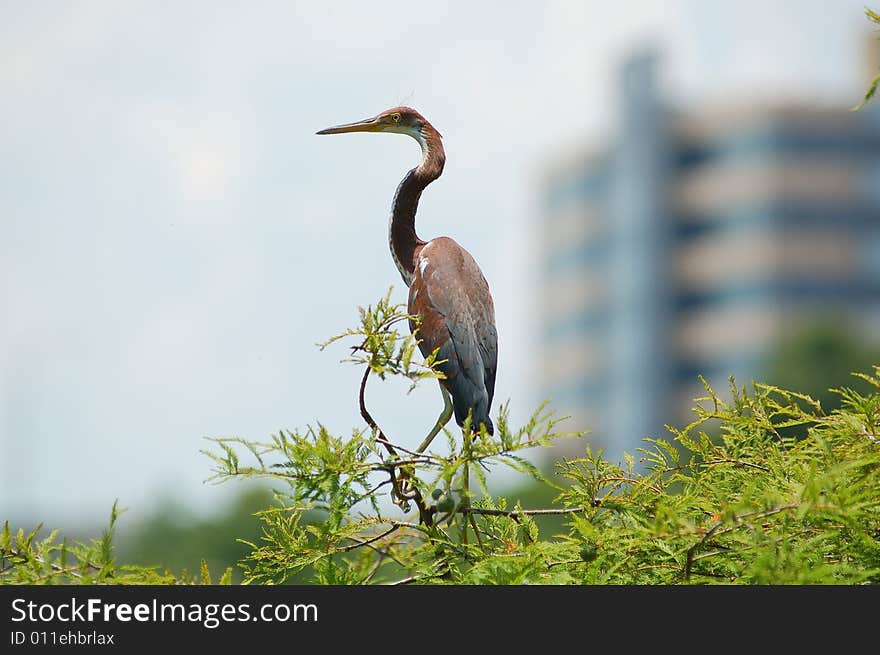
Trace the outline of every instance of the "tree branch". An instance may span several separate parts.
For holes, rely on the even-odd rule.
[[[362,546],[367,546],[398,530],[402,525],[392,525],[389,529],[369,539],[364,540],[351,535],[347,537],[349,539],[356,542],[356,543],[349,546],[342,547],[337,549],[338,552],[347,552]]]
[[[520,516],[564,515],[574,513],[583,512],[584,508],[580,506],[571,508],[558,508],[523,510],[504,510],[469,507],[463,507],[458,510],[458,513],[465,514],[487,515],[494,516],[505,516],[513,518]]]
[[[740,527],[741,521],[748,518],[762,518],[776,514],[785,511],[797,508],[800,503],[791,503],[767,510],[749,512],[732,517],[735,524],[725,528],[725,522],[723,519],[718,521],[705,532],[701,539],[688,548],[685,569],[685,578],[689,580],[695,558],[695,554],[696,550],[705,544],[712,537],[730,532]]]
[[[368,364],[365,370],[360,386],[359,395],[359,404],[361,416],[372,430],[376,433],[376,440],[383,445],[392,457],[397,457],[397,451],[381,430],[367,409],[365,401],[365,390],[367,382],[371,369]]]
[[[397,458],[398,454],[396,449],[386,436],[368,411],[365,400],[365,389],[372,368],[367,364],[359,389],[359,404],[361,416],[376,435],[376,440],[384,446],[390,456]],[[433,508],[428,508],[425,503],[420,491],[417,487],[412,485],[411,498],[415,503],[419,512],[420,522],[429,526],[433,524]],[[388,466],[388,470],[392,487],[392,498],[402,499],[401,505],[403,506],[408,498],[401,490],[400,485],[408,476],[404,470],[395,475],[394,466]]]
[[[57,575],[68,575],[74,578],[82,578],[82,574],[79,571],[84,567],[96,572],[101,571],[101,567],[87,560],[81,561],[75,565],[63,567],[44,558],[34,553],[29,553],[33,560],[44,566],[47,566],[52,570],[39,576],[36,581],[40,581],[45,580]],[[21,560],[20,564],[26,564],[29,560],[28,554],[15,549],[6,550],[0,551],[0,558],[10,561],[10,566],[0,569],[1,573],[18,565],[13,560],[17,558]]]

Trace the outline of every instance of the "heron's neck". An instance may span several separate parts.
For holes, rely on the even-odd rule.
[[[422,149],[422,160],[419,166],[409,171],[400,183],[394,196],[389,227],[389,242],[394,262],[407,286],[411,284],[414,271],[416,250],[425,243],[417,235],[415,229],[415,216],[421,194],[425,187],[441,175],[445,161],[445,155],[439,133],[426,123],[416,138]]]

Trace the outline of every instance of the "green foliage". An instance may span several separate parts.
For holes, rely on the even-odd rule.
[[[117,566],[114,555],[113,540],[116,521],[122,511],[114,502],[108,527],[99,539],[94,539],[87,543],[80,542],[70,543],[60,538],[57,529],[44,538],[39,538],[41,525],[27,533],[22,528],[14,532],[6,521],[0,534],[0,584],[170,584],[176,580],[171,576],[158,573],[155,568],[132,566]]]
[[[880,366],[857,376],[862,387],[834,389],[839,405],[832,409],[810,395],[756,382],[749,390],[732,382],[724,398],[705,383],[706,396],[697,400],[692,424],[670,429],[669,439],[646,439],[646,446],[614,463],[585,443],[584,456],[559,462],[551,475],[542,474],[525,455],[529,449],[544,447],[564,436],[552,411],[542,404],[523,426],[512,426],[507,404],[500,407],[494,435],[446,429],[444,448],[416,452],[396,443],[369,414],[364,393],[369,377],[404,376],[414,384],[438,376],[433,358],[416,364],[417,341],[397,327],[412,319],[386,297],[374,306],[360,309],[359,326],[323,345],[354,338],[350,360],[365,369],[357,399],[366,426],[345,436],[334,435],[320,424],[279,432],[260,442],[241,438],[215,438],[209,451],[215,481],[261,478],[275,486],[271,502],[258,511],[260,535],[240,538],[246,554],[239,563],[244,583],[312,582],[318,584],[412,583],[421,584],[851,584],[880,583]],[[0,581],[13,583],[88,582],[214,582],[204,561],[194,577],[162,574],[151,568],[115,566],[112,545],[115,506],[110,527],[101,540],[69,546],[54,533],[45,539],[5,529],[0,540]],[[488,478],[497,466],[508,466],[542,486],[531,498],[544,498],[549,506],[537,510],[489,493]],[[228,569],[220,582],[232,581]]]
[[[875,389],[869,396],[841,389],[843,408],[826,415],[811,397],[756,383],[751,394],[731,383],[731,402],[724,402],[706,385],[707,395],[695,409],[697,420],[682,430],[673,430],[675,445],[665,440],[649,440],[650,447],[640,450],[648,471],[640,475],[630,466],[614,466],[588,451],[587,457],[561,464],[563,474],[573,482],[560,499],[564,505],[582,504],[587,511],[572,517],[572,532],[566,537],[591,553],[582,570],[584,582],[643,584],[692,582],[753,583],[851,583],[880,581],[880,447],[880,367],[873,376],[860,376]],[[780,430],[795,425],[808,426],[806,439],[786,438]],[[722,438],[714,441],[703,428],[709,421],[721,420]]]
[[[357,328],[352,328],[318,345],[323,350],[338,341],[351,337],[355,337],[361,340],[360,344],[351,347],[352,356],[341,361],[369,367],[368,373],[376,373],[382,380],[388,375],[398,375],[406,377],[412,382],[413,387],[420,381],[427,378],[442,378],[443,374],[434,367],[441,362],[436,361],[436,351],[421,363],[412,361],[416,353],[417,341],[409,331],[401,333],[397,328],[401,323],[419,324],[419,317],[402,313],[402,306],[392,304],[390,298],[393,289],[389,289],[385,296],[377,302],[375,308],[371,306],[358,308],[360,323]]]
[[[263,536],[243,563],[248,582],[284,582],[292,575],[311,569],[313,582],[328,584],[387,582],[455,584],[514,584],[843,583],[876,582],[880,576],[880,467],[880,371],[860,377],[867,391],[835,390],[841,406],[827,414],[811,396],[757,383],[750,392],[731,383],[730,400],[721,399],[709,386],[695,408],[696,421],[682,429],[670,428],[672,438],[648,440],[646,447],[614,464],[586,446],[584,457],[561,462],[549,480],[530,464],[521,451],[547,445],[560,436],[556,418],[543,406],[520,429],[510,427],[508,406],[500,408],[497,435],[480,434],[471,442],[447,431],[448,453],[413,453],[393,444],[362,407],[368,427],[345,439],[335,438],[318,425],[299,433],[281,433],[262,445],[242,440],[219,440],[215,474],[222,479],[244,475],[268,476],[285,483],[273,507],[262,512]],[[400,308],[380,304],[381,316],[369,317],[378,310],[361,310],[361,327],[346,333],[360,339],[358,363],[374,371],[400,373],[396,362],[407,361],[415,342],[383,331],[405,318]],[[526,510],[488,494],[486,472],[502,463],[538,480],[553,496],[553,507]],[[401,477],[420,492],[418,511],[409,515],[391,511],[378,499],[401,492]],[[322,511],[328,519],[317,526],[303,524],[305,510]],[[550,516],[562,520],[551,533],[541,533],[538,522]],[[473,498],[464,471],[474,479],[481,494]],[[800,439],[788,435],[794,427],[803,428]],[[241,464],[243,454],[255,461]]]
[[[270,478],[282,484],[274,506],[260,512],[264,530],[260,543],[249,543],[253,550],[244,561],[245,582],[285,582],[310,569],[315,582],[331,584],[361,583],[419,572],[419,581],[448,576],[442,571],[468,550],[466,532],[481,540],[496,538],[481,529],[474,535],[475,515],[487,508],[479,503],[471,508],[468,481],[472,478],[486,495],[486,474],[500,464],[548,483],[541,472],[520,451],[549,444],[563,435],[556,430],[557,419],[542,405],[520,429],[510,426],[508,406],[501,407],[494,436],[482,431],[474,439],[458,440],[446,430],[448,453],[436,451],[414,452],[392,442],[370,416],[363,397],[369,375],[403,375],[416,384],[422,379],[442,377],[432,356],[420,365],[413,364],[417,340],[396,330],[399,324],[415,320],[386,297],[374,307],[359,308],[360,326],[328,341],[323,347],[349,336],[358,339],[349,361],[366,367],[360,391],[360,407],[368,426],[342,438],[331,434],[321,424],[294,431],[280,431],[264,443],[238,438],[215,438],[216,450],[205,452],[215,463],[213,479],[221,481],[239,477]],[[383,496],[406,508],[416,505],[415,516],[402,516],[381,503]],[[320,512],[323,520],[309,525],[303,518],[306,512]],[[536,537],[534,530],[523,533]],[[450,534],[455,527],[458,537]]]
[[[879,74],[873,78],[862,100],[854,107],[852,111],[857,111],[875,95],[877,89],[880,84],[880,74]],[[880,15],[870,9],[866,8],[865,12],[868,19],[876,24],[880,24]]]

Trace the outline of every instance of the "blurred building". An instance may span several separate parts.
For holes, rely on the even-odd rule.
[[[733,99],[729,108],[720,111],[696,108],[676,112],[663,102],[657,84],[655,56],[647,54],[634,57],[622,67],[619,135],[609,148],[579,153],[551,166],[543,183],[540,255],[540,394],[592,432],[591,439],[613,456],[640,446],[645,436],[665,436],[664,423],[685,421],[693,398],[704,394],[697,375],[704,375],[716,389],[725,390],[729,374],[743,384],[760,375],[771,348],[781,336],[807,318],[822,313],[880,332],[880,114],[876,103],[855,114],[846,106],[822,108],[795,104],[768,105],[756,99]]]

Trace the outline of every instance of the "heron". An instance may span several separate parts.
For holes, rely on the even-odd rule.
[[[450,237],[442,236],[425,241],[416,234],[415,219],[420,197],[425,188],[443,173],[445,154],[440,133],[417,111],[400,105],[365,120],[333,126],[319,131],[319,135],[364,132],[404,134],[414,138],[421,147],[422,157],[419,165],[408,171],[399,184],[393,198],[389,224],[389,243],[393,261],[409,291],[407,308],[410,316],[410,331],[416,337],[420,351],[426,357],[436,352],[437,367],[444,376],[439,379],[444,407],[434,426],[416,450],[421,454],[454,415],[459,427],[471,426],[468,438],[484,429],[490,435],[495,431],[490,416],[495,384],[497,363],[497,336],[493,301],[485,277],[471,254]]]

